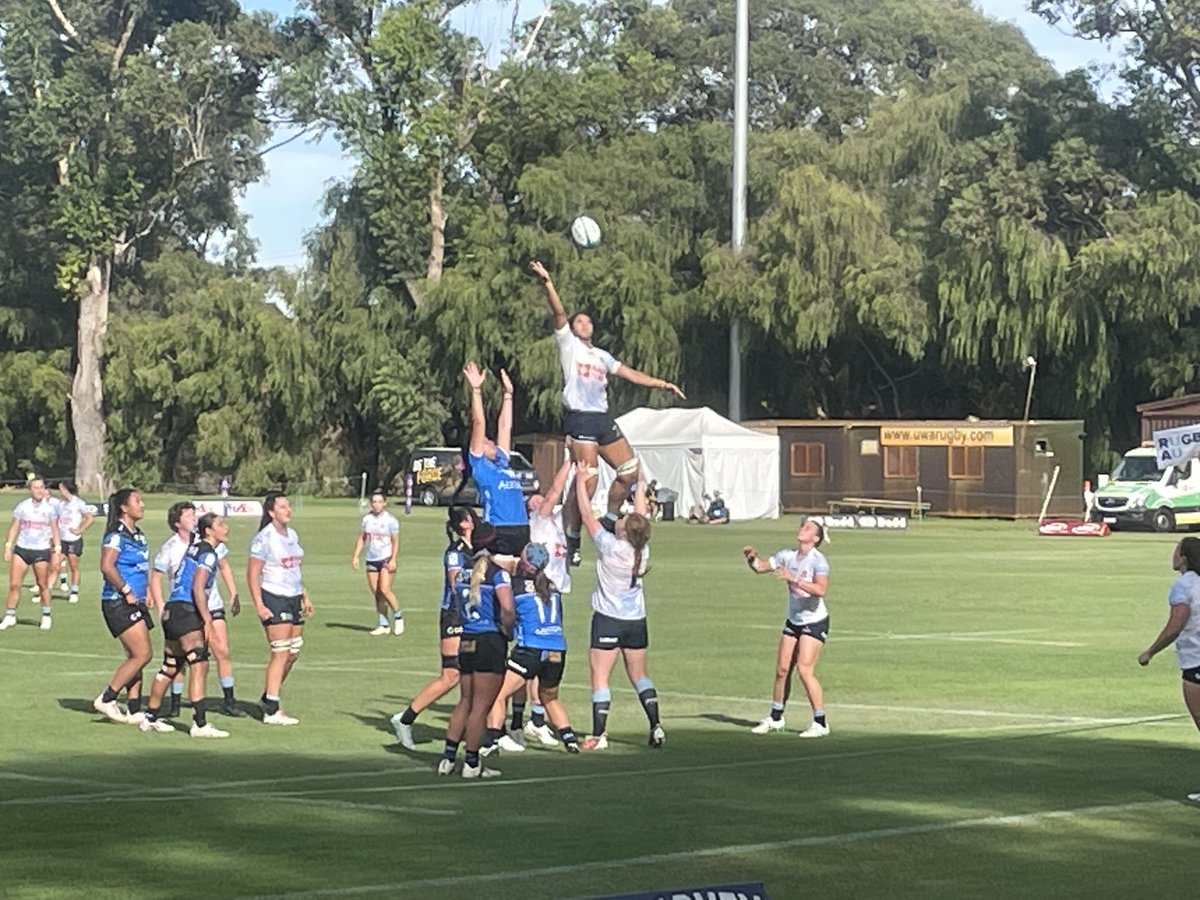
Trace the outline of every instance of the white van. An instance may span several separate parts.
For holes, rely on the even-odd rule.
[[[1097,491],[1090,517],[1091,521],[1104,522],[1114,529],[1144,527],[1160,532],[1171,532],[1177,529],[1200,525],[1200,460],[1193,459],[1164,470],[1158,468],[1155,452],[1152,447],[1138,447],[1127,452],[1112,473],[1109,481]]]

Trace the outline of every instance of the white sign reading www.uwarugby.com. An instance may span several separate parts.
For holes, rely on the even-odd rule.
[[[908,520],[907,516],[892,516],[869,514],[847,514],[843,515],[815,515],[807,517],[810,521],[817,522],[826,528],[902,530],[907,528]]]

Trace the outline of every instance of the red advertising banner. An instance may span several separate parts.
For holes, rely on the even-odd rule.
[[[1038,534],[1042,536],[1093,537],[1106,537],[1112,532],[1107,524],[1100,522],[1087,522],[1079,520],[1047,520],[1038,524]]]

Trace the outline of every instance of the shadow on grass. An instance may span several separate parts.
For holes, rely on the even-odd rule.
[[[339,629],[356,632],[365,633],[369,633],[374,629],[370,626],[341,622],[325,622],[324,627],[328,629]]]
[[[441,736],[411,754],[345,730],[325,755],[282,750],[283,735],[262,729],[206,744],[165,735],[161,741],[83,725],[90,739],[56,759],[14,758],[0,773],[0,819],[6,827],[5,895],[162,896],[172,892],[126,862],[130,836],[153,826],[155,851],[171,857],[171,885],[203,884],[210,896],[276,895],[290,891],[378,889],[378,896],[523,897],[589,896],[678,885],[763,880],[770,896],[1135,896],[1152,884],[1162,896],[1190,896],[1189,869],[1177,863],[1200,836],[1200,812],[1175,802],[1199,787],[1194,734],[1169,743],[1134,739],[1120,726],[987,735],[837,734],[821,741],[770,740],[668,720],[668,744],[661,752],[645,748],[638,733],[620,733],[607,753],[506,753],[493,763],[505,777],[484,784],[433,775]],[[473,831],[484,834],[468,856],[446,854]],[[404,848],[381,867],[379,842],[364,835],[387,835],[387,844]],[[362,714],[359,722],[378,732],[381,718]],[[63,700],[62,708],[80,713],[82,702]]]

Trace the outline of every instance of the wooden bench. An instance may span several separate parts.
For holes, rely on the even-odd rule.
[[[868,511],[872,513],[876,513],[882,510],[907,512],[910,516],[919,516],[930,510],[931,504],[927,502],[919,502],[915,500],[879,499],[851,497],[847,497],[840,500],[833,500],[828,502],[829,513],[833,514],[843,511]]]

